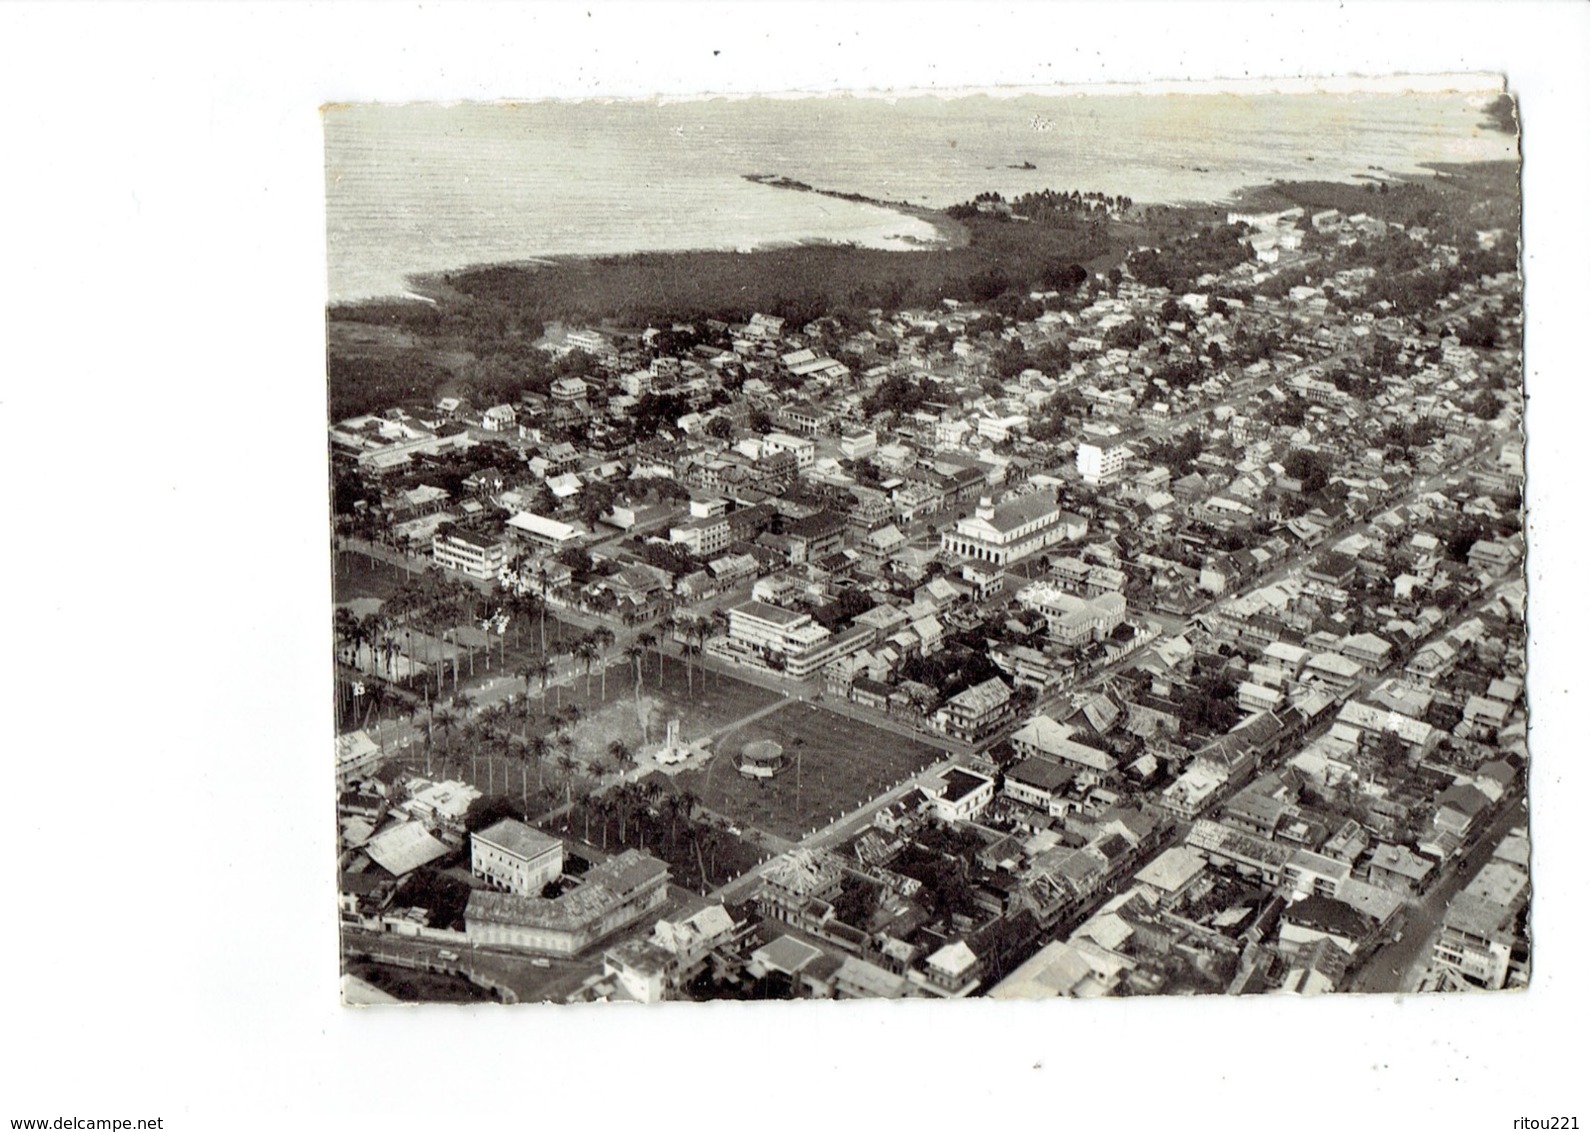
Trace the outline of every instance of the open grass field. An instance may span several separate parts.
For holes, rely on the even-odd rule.
[[[674,656],[665,656],[659,681],[657,656],[652,650],[644,660],[644,674],[637,705],[634,666],[617,662],[607,672],[605,700],[601,694],[601,675],[593,670],[588,693],[583,665],[576,665],[573,684],[547,692],[546,707],[573,704],[580,708],[581,720],[573,730],[577,758],[601,755],[612,740],[620,740],[634,750],[662,741],[668,720],[680,719],[682,738],[689,743],[719,732],[783,700],[778,693],[716,673],[703,674],[697,667],[687,679],[684,663]],[[569,672],[569,660],[559,663],[559,675]]]
[[[342,603],[362,598],[385,600],[410,576],[400,567],[378,558],[372,559],[364,554],[349,550],[336,554],[334,565],[334,602]],[[418,563],[416,569],[424,564]]]
[[[942,753],[922,743],[845,719],[809,703],[795,702],[723,737],[716,745],[712,761],[705,767],[676,775],[677,786],[693,791],[705,806],[740,822],[795,841],[940,758]],[[769,781],[743,778],[732,764],[735,756],[746,743],[764,738],[779,743],[790,760],[799,755],[799,775],[793,766]]]

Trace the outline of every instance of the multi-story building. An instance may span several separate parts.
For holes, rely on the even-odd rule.
[[[365,731],[361,729],[337,737],[335,744],[338,783],[342,784],[375,768],[380,761],[382,752],[378,744]]]
[[[1085,483],[1092,485],[1108,484],[1118,478],[1131,454],[1130,446],[1119,442],[1101,442],[1088,440],[1079,443],[1076,452],[1076,466]]]
[[[847,459],[858,460],[871,456],[877,450],[877,438],[875,430],[868,429],[844,432],[841,436],[839,446],[841,454]]]
[[[1350,868],[1346,863],[1306,850],[1294,850],[1283,871],[1283,884],[1293,892],[1295,898],[1314,896],[1335,897],[1340,886],[1350,873]]]
[[[670,542],[681,545],[698,557],[717,555],[731,544],[731,525],[725,516],[710,518],[694,518],[669,530]]]
[[[836,635],[813,620],[812,616],[753,599],[729,610],[729,633],[725,651],[718,653],[727,659],[764,664],[794,679],[806,680],[833,662],[860,651],[872,643],[876,635],[872,627],[857,625]]]
[[[565,343],[572,349],[580,349],[593,354],[605,354],[613,351],[613,346],[607,337],[595,330],[584,329],[566,332]]]
[[[816,436],[826,431],[832,424],[835,415],[829,410],[820,408],[807,402],[782,405],[777,414],[778,423],[793,432],[805,436]]]
[[[449,530],[436,532],[432,538],[432,558],[439,566],[461,572],[471,577],[483,580],[495,580],[507,562],[507,546],[500,537],[483,535],[463,529],[454,528]]]
[[[807,437],[799,437],[781,432],[772,432],[762,439],[762,449],[765,454],[781,452],[789,452],[794,455],[797,470],[805,470],[811,468],[815,461],[815,443]]]
[[[1067,768],[1071,777],[1079,778],[1084,784],[1096,785],[1104,782],[1116,772],[1117,759],[1105,750],[1074,741],[1071,737],[1072,729],[1046,715],[1035,716],[1012,734],[1010,740],[1013,749],[1024,758],[1044,760]]]
[[[946,773],[943,787],[934,797],[934,808],[941,821],[950,822],[971,820],[983,811],[993,799],[995,791],[995,781],[987,776],[956,767]]]
[[[549,395],[553,405],[574,406],[586,400],[589,394],[589,385],[584,379],[577,377],[567,377],[554,380],[549,389]]]
[[[516,538],[525,543],[547,550],[560,550],[577,544],[580,538],[580,531],[571,525],[530,512],[519,512],[508,520],[507,526]]]
[[[523,895],[538,896],[546,886],[562,876],[563,846],[561,841],[550,837],[517,820],[506,818],[486,829],[471,834],[471,873],[496,888]]]
[[[828,630],[814,621],[810,614],[802,613],[752,599],[728,610],[730,644],[754,652],[768,651],[787,655],[800,653],[820,643],[830,635]]]
[[[482,428],[488,431],[505,431],[510,432],[516,429],[517,421],[517,413],[513,406],[508,404],[500,404],[485,411],[482,415]]]
[[[808,925],[813,900],[828,904],[839,896],[845,869],[839,859],[826,851],[797,848],[772,861],[763,872],[761,885],[756,895],[758,910],[764,918],[798,926]]]
[[[833,511],[824,510],[803,518],[786,522],[783,532],[789,541],[789,557],[793,564],[818,561],[843,549],[847,525],[845,517]]]
[[[635,850],[626,851],[586,872],[583,883],[555,898],[480,889],[471,892],[465,910],[465,933],[472,944],[515,948],[563,957],[576,955],[603,937],[631,923],[667,902],[669,871],[665,863]]]
[[[1014,709],[1009,687],[997,676],[964,690],[946,702],[936,715],[935,720],[941,730],[953,737],[971,743],[979,742],[996,732],[1010,717]]]
[[[1058,643],[1074,647],[1090,641],[1104,640],[1125,620],[1126,602],[1123,594],[1112,592],[1082,597],[1045,582],[1034,582],[1017,593],[1017,600],[1024,607],[1041,613],[1046,619],[1051,638]]]
[[[1086,521],[1063,511],[1054,496],[1045,491],[1034,491],[996,505],[987,497],[982,498],[973,515],[956,521],[954,530],[941,535],[941,548],[946,553],[1002,566],[1006,565],[1064,541],[1081,538],[1086,532]]]
[[[1508,861],[1491,860],[1467,887],[1451,898],[1431,960],[1432,969],[1466,985],[1497,989],[1507,986],[1510,974],[1527,975],[1528,941],[1517,932],[1519,915],[1528,897],[1528,879],[1524,871]]]

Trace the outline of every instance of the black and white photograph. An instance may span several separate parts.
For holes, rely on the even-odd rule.
[[[1049,997],[1499,990],[1527,986],[1530,962],[1519,114],[1496,76],[1448,76],[1342,93],[1069,92],[327,107],[326,134],[329,413],[342,971],[347,1002]]]
[[[815,1126],[1576,1129],[1582,1119],[1584,723],[1584,337],[1590,255],[1590,9],[1566,0],[1037,3],[348,3],[21,3],[0,8],[6,340],[0,403],[12,514],[7,593],[7,1059],[0,1126],[63,1130],[730,1124],[806,1132]]]

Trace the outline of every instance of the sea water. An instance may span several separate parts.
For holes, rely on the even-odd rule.
[[[1495,91],[1464,93],[1338,94],[1085,94],[899,98],[844,97],[715,99],[690,102],[592,102],[328,107],[325,116],[329,298],[333,301],[402,294],[414,274],[545,256],[707,248],[742,249],[815,239],[905,250],[931,246],[939,234],[927,220],[887,208],[755,184],[744,174],[774,174],[831,190],[939,208],[990,190],[1009,196],[1040,189],[1096,191],[1156,203],[1224,200],[1243,187],[1286,178],[1340,180],[1417,172],[1427,164],[1516,157],[1516,139],[1486,127],[1485,109]]]

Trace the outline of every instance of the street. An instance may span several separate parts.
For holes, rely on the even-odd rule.
[[[1349,989],[1361,992],[1410,992],[1415,990],[1427,967],[1431,952],[1439,936],[1446,907],[1452,896],[1466,886],[1489,860],[1496,847],[1509,831],[1527,820],[1525,800],[1520,795],[1500,810],[1470,847],[1456,869],[1450,870],[1420,899],[1407,905],[1402,939],[1382,947],[1350,981]]]

